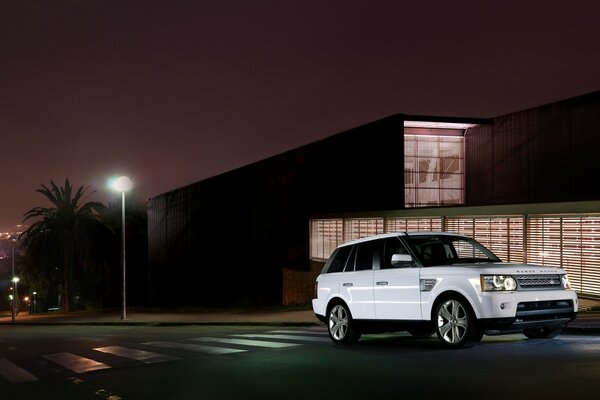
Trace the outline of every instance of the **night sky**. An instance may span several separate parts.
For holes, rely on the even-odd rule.
[[[144,199],[395,113],[469,117],[491,117],[600,90],[600,4],[596,1],[297,1],[215,1],[1,0],[0,11],[0,232],[22,221],[22,214],[33,206],[47,205],[35,189],[52,179],[62,184],[67,176],[78,186],[91,184],[98,192],[88,200],[113,201],[119,197],[105,189],[105,181],[112,174],[128,174],[136,183],[136,197]]]

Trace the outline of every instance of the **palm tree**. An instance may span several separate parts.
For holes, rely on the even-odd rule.
[[[71,286],[76,267],[82,269],[79,255],[83,254],[81,246],[89,246],[89,236],[96,226],[101,223],[97,215],[105,208],[100,202],[87,202],[81,205],[84,195],[95,193],[89,192],[90,186],[82,186],[75,192],[67,177],[64,185],[61,189],[51,180],[50,188],[43,184],[36,191],[42,194],[52,203],[52,207],[35,207],[24,214],[24,222],[31,219],[35,219],[34,223],[22,234],[24,247],[29,250],[44,248],[52,248],[62,264],[61,270],[63,303],[64,311],[70,311],[72,293]]]

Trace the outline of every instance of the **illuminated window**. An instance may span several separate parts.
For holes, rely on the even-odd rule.
[[[502,260],[508,262],[523,262],[523,217],[489,217],[467,218],[463,217],[455,218],[447,218],[446,223],[446,231],[463,234],[475,239],[486,247]]]
[[[343,237],[343,219],[316,219],[311,221],[310,252],[310,257],[313,259],[328,259],[329,257],[337,247],[339,245],[344,242]]]
[[[439,206],[464,204],[464,136],[437,136],[404,134],[405,190],[405,207]]]
[[[440,216],[436,218],[386,218],[385,223],[385,232],[401,232],[424,231],[428,231],[433,232],[442,231],[442,220]]]
[[[346,219],[344,225],[344,240],[349,241],[384,233],[384,222],[383,218],[360,218],[356,219]]]
[[[579,292],[594,295],[600,295],[600,216],[568,216],[566,217],[530,217],[528,221],[528,232],[527,259],[528,263],[561,266],[568,272],[573,287]]]
[[[326,260],[340,243],[386,232],[425,231],[444,231],[463,234],[474,238],[493,252],[501,259],[507,262],[536,264],[562,267],[568,272],[574,289],[588,295],[600,296],[600,215],[566,215],[544,216],[537,215],[458,217],[446,217],[442,224],[442,217],[385,218],[375,218],[319,219],[311,220],[310,255],[311,259]]]

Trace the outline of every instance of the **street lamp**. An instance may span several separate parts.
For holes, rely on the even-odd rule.
[[[18,298],[19,300],[18,293],[18,287],[17,285],[19,281],[19,277],[13,276],[12,280],[14,289],[13,292],[13,297],[12,318],[11,318],[13,323],[14,322],[16,317],[16,315],[18,312]]]
[[[36,314],[36,300],[37,292],[35,291],[31,294],[33,294],[33,314]]]
[[[121,263],[122,285],[122,296],[121,319],[124,320],[127,318],[126,311],[126,250],[125,227],[125,192],[129,191],[133,186],[132,180],[126,176],[122,176],[112,181],[110,185],[113,190],[121,192],[122,196],[122,256]]]

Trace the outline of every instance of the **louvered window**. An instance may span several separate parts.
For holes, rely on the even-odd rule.
[[[439,217],[435,218],[385,218],[385,232],[399,232],[422,231],[426,231],[437,232],[442,231],[442,219]]]
[[[359,218],[355,219],[346,219],[344,223],[344,241],[349,241],[384,233],[384,222],[383,218]]]
[[[311,258],[321,260],[328,259],[339,244],[343,243],[343,219],[316,219],[311,220],[310,255]]]
[[[600,216],[587,216],[581,217],[569,216],[567,217],[530,217],[528,223],[528,263],[563,267],[569,274],[573,288],[582,293],[600,295]]]
[[[464,204],[464,136],[440,136],[414,135],[404,134],[405,192],[405,207],[414,207]]]
[[[510,262],[523,262],[523,217],[498,217],[472,218],[460,217],[458,218],[447,218],[446,223],[446,231],[463,234],[474,238],[490,250],[503,261]]]
[[[512,216],[462,217],[447,217],[442,225],[442,217],[412,218],[385,218],[317,219],[311,220],[310,257],[319,260],[327,259],[340,243],[387,232],[422,231],[445,231],[463,234],[474,238],[493,252],[503,261],[534,264],[563,267],[569,274],[574,289],[581,293],[600,296],[600,215],[583,216],[566,215],[561,216]],[[526,244],[523,228],[527,226]],[[527,252],[525,259],[524,246]]]

